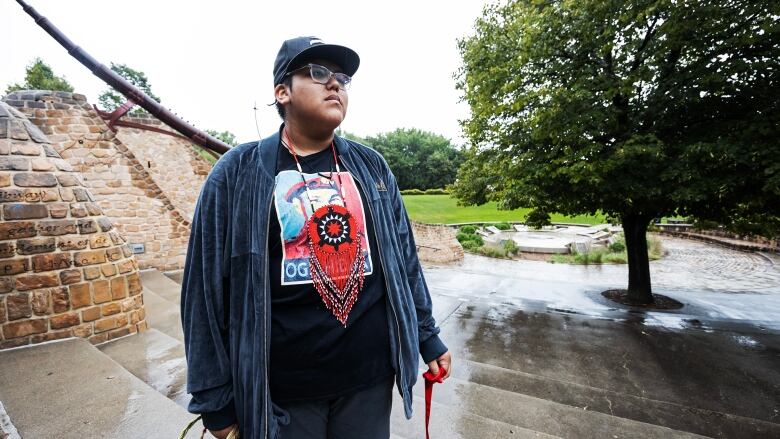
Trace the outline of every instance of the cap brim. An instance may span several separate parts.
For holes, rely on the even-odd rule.
[[[338,65],[347,75],[352,76],[357,72],[360,62],[360,58],[356,52],[344,46],[329,44],[316,44],[302,51],[293,58],[289,63],[286,69],[286,73],[294,70],[316,59],[321,59],[330,61]]]

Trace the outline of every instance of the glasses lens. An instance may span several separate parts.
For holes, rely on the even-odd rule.
[[[330,79],[331,73],[328,69],[322,66],[314,64],[311,64],[310,67],[311,76],[313,80],[319,83],[325,84]]]
[[[341,87],[345,89],[348,88],[351,82],[351,78],[349,75],[342,73],[335,73],[334,76],[337,81]]]

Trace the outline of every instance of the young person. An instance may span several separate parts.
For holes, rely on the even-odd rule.
[[[237,146],[223,156],[214,167],[204,185],[195,211],[184,274],[181,305],[188,370],[188,390],[193,397],[188,410],[202,414],[204,426],[220,439],[239,432],[242,438],[327,439],[388,438],[393,382],[403,398],[405,415],[412,417],[412,387],[417,379],[419,355],[434,374],[451,372],[451,359],[432,316],[431,301],[417,255],[410,224],[394,177],[383,158],[367,146],[333,135],[346,116],[349,101],[347,89],[359,65],[359,56],[348,47],[326,44],[314,37],[299,37],[283,42],[273,68],[276,106],[284,122],[277,133],[265,139]]]

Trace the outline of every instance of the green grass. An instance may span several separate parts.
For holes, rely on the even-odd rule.
[[[412,220],[425,223],[434,223],[445,224],[477,222],[522,222],[530,209],[519,209],[510,211],[498,210],[495,201],[481,206],[457,206],[456,200],[448,195],[411,195],[403,197],[408,214]],[[603,215],[593,216],[583,215],[572,217],[567,217],[554,213],[551,217],[551,222],[561,222],[591,224],[603,224],[607,218]]]

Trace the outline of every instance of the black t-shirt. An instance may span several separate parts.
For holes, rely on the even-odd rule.
[[[276,171],[276,185],[269,232],[269,260],[272,291],[272,323],[270,365],[270,387],[272,399],[276,401],[300,401],[336,398],[375,384],[394,374],[391,361],[385,284],[371,216],[361,187],[341,165],[341,178],[336,174],[333,151],[330,147],[318,153],[299,158],[309,190],[305,190],[293,157],[280,143]],[[312,210],[326,204],[340,204],[341,194],[345,194],[347,210],[358,219],[358,229],[367,240],[369,249],[364,252],[366,258],[364,283],[344,325],[327,308],[311,282],[309,273],[307,236],[304,224]]]

